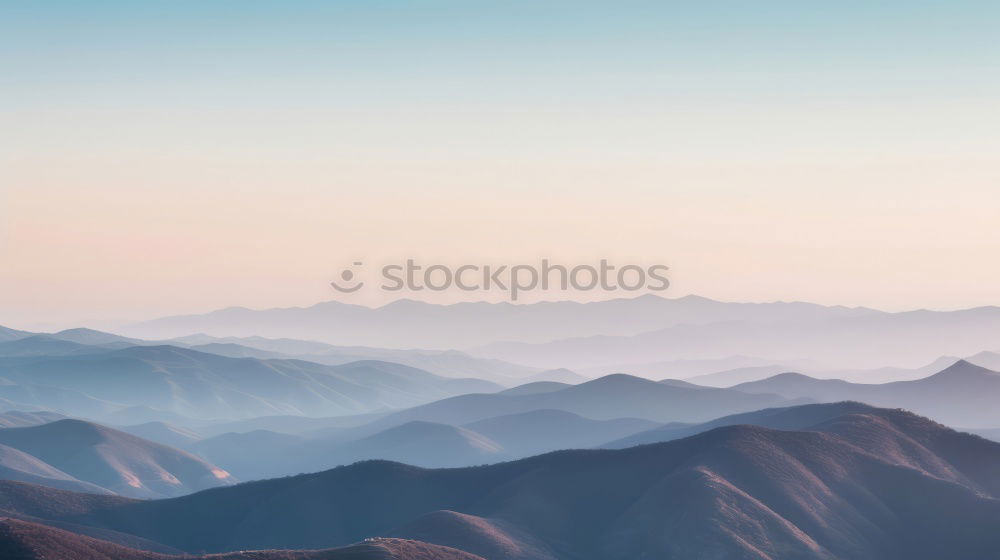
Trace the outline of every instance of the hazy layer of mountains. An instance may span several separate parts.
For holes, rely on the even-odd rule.
[[[118,412],[120,421],[127,420],[130,408],[139,414],[148,409],[191,418],[216,419],[285,414],[322,415],[362,413],[410,406],[448,396],[480,391],[494,391],[502,387],[484,380],[448,378],[392,362],[364,361],[332,366],[299,360],[244,358],[234,358],[172,346],[131,346],[126,348],[54,356],[0,357],[0,403],[6,403],[8,408],[38,407],[59,410],[69,415],[101,418]]]
[[[744,424],[716,427],[682,439],[617,450],[562,451],[494,465],[459,469],[428,470],[392,462],[369,461],[318,473],[219,488],[169,500],[140,501],[51,489],[18,482],[0,482],[1,515],[33,523],[4,522],[0,547],[54,540],[65,548],[105,546],[73,535],[101,535],[102,540],[133,549],[220,552],[260,549],[322,549],[347,545],[370,537],[390,536],[458,548],[482,558],[607,560],[643,558],[922,559],[995,557],[1000,550],[1000,500],[1000,444],[952,430],[906,411],[837,403],[785,409],[782,430]]]
[[[644,558],[865,559],[1000,558],[1000,444],[1000,381],[996,309],[900,313],[783,303],[755,305],[646,297],[588,304],[438,306],[405,301],[374,310],[332,303],[294,310],[232,310],[132,325],[126,336],[84,329],[39,334],[0,327],[0,558],[89,560],[190,558],[450,560],[604,560]]]
[[[818,368],[841,369],[923,366],[942,356],[967,356],[996,347],[996,332],[1000,332],[1000,308],[986,307],[951,312],[919,311],[892,313],[868,309],[785,302],[758,304],[720,302],[694,296],[672,299],[648,296],[588,303],[548,302],[521,305],[480,303],[441,305],[402,300],[375,309],[329,301],[306,308],[258,310],[231,308],[205,314],[162,318],[123,327],[124,333],[145,338],[169,338],[202,333],[217,336],[292,338],[324,341],[332,344],[400,348],[465,349],[477,356],[544,369],[561,368],[589,371],[596,375],[639,368],[677,360],[719,360],[737,356],[752,356],[798,369],[804,360]],[[655,377],[678,377],[670,372]]]
[[[879,314],[867,309],[830,308],[804,303],[746,304],[723,303],[693,296],[677,299],[646,295],[641,297],[585,303],[567,301],[520,304],[475,302],[441,305],[403,299],[378,308],[372,308],[331,301],[304,308],[255,310],[244,308],[229,308],[205,314],[167,317],[130,325],[122,329],[126,334],[143,338],[170,338],[199,333],[220,336],[287,338],[324,341],[334,344],[405,348],[462,348],[506,340],[526,342],[545,342],[555,339],[599,334],[630,335],[681,324],[701,324],[738,320],[799,320],[825,317]]]

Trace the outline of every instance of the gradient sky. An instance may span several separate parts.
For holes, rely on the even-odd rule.
[[[571,263],[606,258],[670,265],[674,297],[691,293],[732,301],[799,300],[894,309],[951,308],[1000,303],[1000,40],[1000,5],[995,2],[798,2],[777,2],[6,2],[0,27],[0,325],[32,327],[137,318],[242,305],[252,307],[305,305],[339,296],[326,283],[354,259],[376,264],[415,256],[429,262],[529,262],[544,257]],[[375,290],[338,299],[375,305],[385,298]]]

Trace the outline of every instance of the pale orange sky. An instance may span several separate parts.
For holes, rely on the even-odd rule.
[[[58,34],[43,10],[2,31],[8,56],[0,69],[10,96],[0,115],[0,326],[89,324],[222,308],[304,305],[331,299],[374,305],[386,300],[376,289],[340,296],[326,284],[350,262],[383,263],[413,257],[432,263],[592,262],[600,258],[671,266],[669,297],[690,294],[739,301],[802,300],[888,309],[945,308],[1000,304],[1000,134],[1000,87],[992,70],[1000,60],[985,19],[940,13],[814,13],[804,4],[787,3],[781,21],[735,9],[727,16],[664,4],[642,8],[672,13],[555,13],[536,7],[528,19],[462,8],[462,26],[448,25],[435,10],[396,20],[360,9],[347,18],[295,12],[275,28],[273,14],[251,13],[231,25],[188,18],[180,6],[117,9],[113,17],[62,18]],[[602,299],[619,294],[539,294],[540,298]],[[438,299],[502,297],[447,293]]]

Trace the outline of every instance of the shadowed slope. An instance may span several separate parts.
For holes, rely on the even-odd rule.
[[[202,559],[225,560],[485,560],[479,557],[457,550],[425,543],[398,539],[382,539],[337,549],[309,551],[277,550],[247,551],[207,556],[197,555],[168,555],[132,549],[115,544],[43,525],[7,518],[0,518],[0,556],[6,560],[198,560]]]
[[[27,405],[53,408],[74,416],[98,417],[125,408],[138,406],[197,419],[236,419],[267,415],[295,414],[316,416],[367,412],[410,406],[468,392],[500,390],[499,385],[476,379],[445,378],[408,366],[371,360],[332,366],[297,360],[233,358],[172,346],[137,346],[95,354],[38,358],[0,358],[0,376],[14,383],[13,389],[0,386],[0,397]],[[103,411],[92,401],[96,394],[105,405]]]
[[[0,428],[26,427],[44,424],[67,418],[63,415],[51,412],[34,412],[8,411],[10,412],[0,413]]]
[[[491,418],[468,424],[465,427],[492,439],[502,445],[509,456],[518,458],[560,449],[571,449],[590,448],[625,434],[631,434],[654,425],[651,421],[632,418],[624,418],[609,420],[593,420],[568,412],[556,410],[537,410],[524,413]]]
[[[473,394],[449,398],[388,415],[376,423],[386,427],[413,420],[420,420],[458,425],[462,425],[493,417],[547,409],[561,410],[594,419],[640,418],[663,422],[671,420],[704,421],[722,415],[753,410],[785,402],[778,395],[752,394],[726,389],[679,387],[622,374],[614,374],[578,385],[566,387],[559,390],[532,394]]]
[[[786,373],[760,381],[735,385],[733,389],[754,393],[779,394],[787,398],[806,398],[825,402],[847,400],[861,401],[877,406],[906,408],[952,425],[968,427],[992,427],[1000,424],[1000,413],[994,403],[1000,402],[1000,373],[975,365],[962,359],[947,368],[933,375],[921,379],[880,384],[859,384],[838,380],[821,380],[795,373]]]
[[[217,489],[170,500],[124,503],[55,515],[56,520],[89,524],[139,536],[185,550],[221,551],[254,548],[321,548],[346,544],[371,535],[387,534],[428,513],[447,510],[525,528],[559,558],[594,560],[709,557],[796,560],[847,558],[854,560],[988,558],[1000,555],[1000,502],[993,498],[1000,493],[1000,446],[978,437],[959,433],[904,411],[874,409],[866,413],[840,416],[809,432],[786,432],[748,426],[721,427],[686,439],[620,450],[565,451],[487,467],[429,470],[375,460],[319,473]],[[444,530],[443,536],[468,534],[471,520],[457,517]]]
[[[171,425],[164,422],[154,421],[140,424],[122,427],[120,430],[144,439],[172,447],[183,449],[203,439],[198,433],[192,430]]]
[[[495,462],[505,457],[502,445],[479,433],[460,427],[429,422],[414,421],[382,431],[370,436],[347,442],[324,442],[308,441],[297,447],[296,454],[303,458],[294,462],[297,472],[324,470],[337,465],[348,464],[367,459],[381,459],[398,461],[425,467],[454,467]]]
[[[815,404],[766,409],[758,411],[727,416],[704,423],[696,424],[671,423],[644,431],[638,432],[604,444],[602,448],[619,449],[645,444],[670,441],[687,437],[719,427],[744,424],[782,430],[804,430],[830,419],[847,414],[876,410],[875,407],[855,402],[841,402],[826,404]]]
[[[390,532],[392,536],[407,538],[446,546],[470,552],[491,560],[556,560],[545,545],[525,531],[507,522],[500,520],[492,520],[451,511],[437,511],[423,515],[411,522]]]
[[[65,490],[103,494],[110,494],[110,491],[97,485],[81,481],[22,451],[5,445],[0,445],[0,479],[25,482],[42,485]]]
[[[0,430],[0,444],[9,446],[29,454],[74,477],[120,494],[135,497],[157,497],[174,496],[235,482],[228,473],[186,452],[142,439],[132,435],[92,423],[76,420],[61,420],[40,426]]]

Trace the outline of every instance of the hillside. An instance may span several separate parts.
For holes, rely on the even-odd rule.
[[[223,560],[485,560],[479,557],[461,551],[410,540],[396,539],[381,539],[337,549],[308,551],[271,550],[259,551],[245,551],[207,556],[197,555],[168,555],[132,549],[123,546],[43,525],[9,518],[0,518],[0,556],[6,560],[194,560],[202,559]]]
[[[0,444],[19,450],[76,479],[125,496],[148,498],[175,496],[233,483],[234,479],[225,471],[186,452],[142,439],[132,435],[92,423],[76,420],[62,420],[34,427],[0,429]]]
[[[124,503],[51,514],[46,518],[88,524],[131,534],[184,550],[228,551],[255,548],[319,548],[342,545],[407,526],[436,511],[459,512],[519,532],[518,542],[542,543],[556,557],[589,560],[690,557],[881,560],[886,559],[994,558],[1000,551],[1000,536],[994,530],[1000,518],[1000,445],[949,429],[904,411],[875,409],[865,413],[840,415],[809,431],[781,431],[743,425],[718,428],[685,439],[621,450],[564,451],[487,467],[430,470],[374,460],[315,474],[243,484],[169,500]],[[432,528],[446,539],[470,534],[470,525],[482,527],[475,519],[438,514]]]
[[[994,404],[1000,400],[1000,374],[964,360],[961,360],[933,375],[921,379],[880,384],[860,384],[837,380],[821,380],[794,373],[786,373],[759,381],[736,385],[732,389],[753,393],[779,394],[787,398],[806,398],[811,400],[828,402],[848,400],[865,402],[876,406],[905,408],[931,417],[946,424],[971,428],[988,428],[1000,426],[1000,410]]]
[[[516,414],[546,409],[565,411],[592,419],[607,420],[622,418],[640,418],[658,422],[675,421],[705,421],[723,415],[753,410],[776,405],[786,400],[776,395],[747,393],[733,390],[671,385],[621,374],[616,374],[557,390],[526,394],[476,394],[454,397],[390,414],[375,423],[385,426],[416,420],[462,425],[497,416]]]
[[[302,361],[226,357],[173,346],[135,346],[118,350],[74,356],[50,356],[33,359],[17,358],[0,358],[0,376],[12,383],[0,389],[0,396],[30,407],[46,407],[74,416],[101,418],[120,410],[138,407],[164,412],[161,418],[147,417],[143,420],[169,420],[171,415],[201,419],[236,419],[268,415],[294,414],[318,416],[369,412],[410,406],[464,393],[496,391],[502,388],[490,382],[474,379],[443,378],[422,370],[390,362],[366,361],[331,366]]]

